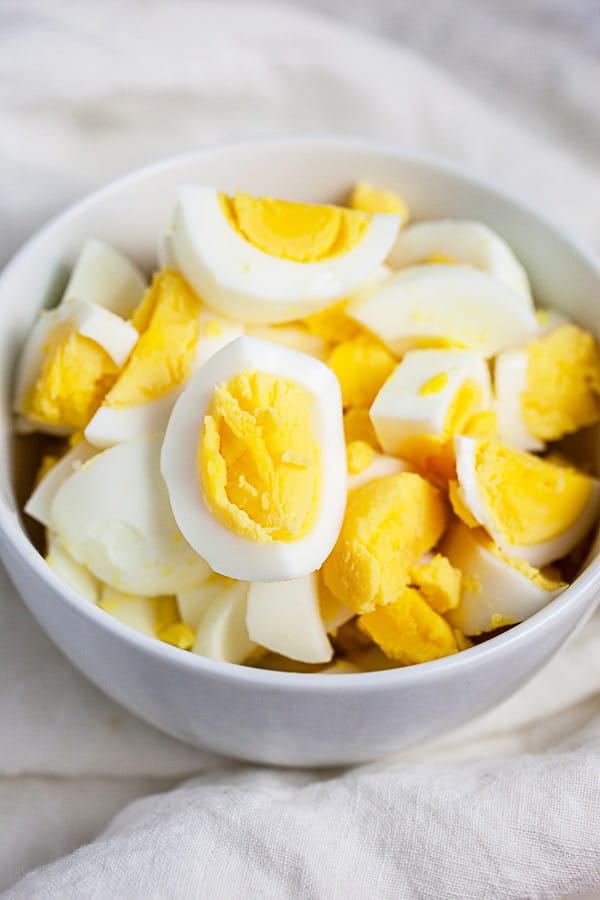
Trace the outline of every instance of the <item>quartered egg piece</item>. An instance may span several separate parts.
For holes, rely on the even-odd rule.
[[[256,645],[249,635],[246,623],[248,590],[248,584],[240,581],[231,581],[229,585],[224,585],[218,596],[208,607],[202,616],[198,625],[196,639],[191,651],[195,653],[212,659],[235,663],[242,663],[256,649]]]
[[[62,579],[87,600],[93,603],[98,601],[100,594],[100,583],[89,571],[87,567],[77,562],[67,551],[60,537],[52,531],[46,530],[47,549],[45,559],[47,563]]]
[[[454,522],[447,531],[440,545],[442,551],[454,566],[463,573],[460,605],[448,613],[448,617],[453,625],[467,635],[476,635],[522,621],[541,609],[568,586],[554,575],[540,571],[522,560],[509,558],[485,534],[482,529],[471,529],[461,522]]]
[[[114,313],[89,301],[73,299],[63,302],[56,309],[41,314],[28,338],[21,356],[17,372],[14,408],[22,417],[21,430],[33,430],[62,435],[83,428],[113,383],[138,340],[138,332],[133,326]]]
[[[318,573],[311,573],[300,578],[278,582],[254,582],[250,584],[248,592],[247,624],[249,636],[258,644],[269,650],[299,661],[310,663],[328,662],[334,656],[321,615]]]
[[[197,632],[202,618],[212,603],[217,600],[236,582],[232,579],[227,578],[216,573],[210,572],[206,579],[193,589],[178,592],[176,596],[178,607],[182,620]]]
[[[98,451],[85,441],[80,441],[53,465],[36,486],[23,510],[34,519],[47,527],[50,527],[51,515],[51,506],[57,490],[64,481],[85,462]]]
[[[299,577],[317,569],[333,547],[341,525],[346,497],[346,468],[340,391],[336,378],[326,365],[307,355],[255,338],[241,337],[219,352],[192,378],[173,410],[166,432],[162,452],[161,465],[175,519],[187,540],[217,573],[249,581],[274,581]]]
[[[482,525],[507,556],[524,560],[532,566],[540,568],[568,554],[590,531],[600,512],[600,482],[568,466],[542,459],[492,440],[478,440],[466,437],[455,437],[456,467],[458,482],[456,511],[459,516],[466,511],[473,521]]]
[[[72,272],[63,294],[62,302],[74,299],[83,300],[96,304],[124,318],[128,318],[142,299],[146,290],[146,282],[139,270],[124,256],[103,241],[91,239],[85,243]]]
[[[519,449],[527,451],[539,452],[545,449],[545,443],[532,435],[524,419],[522,397],[527,388],[528,353],[526,349],[507,350],[498,355],[494,362],[494,381],[495,405],[498,427],[498,436],[501,441]]]
[[[90,443],[103,448],[134,437],[164,430],[175,401],[192,373],[220,349],[242,333],[242,324],[222,317],[203,307],[201,300],[178,273],[168,270],[156,276],[142,304],[135,313],[132,321],[141,333],[139,342],[116,382],[85,429],[86,438]]]
[[[173,228],[172,244],[178,268],[210,307],[223,314],[257,324],[276,324],[304,317],[333,303],[369,277],[384,260],[395,240],[399,226],[399,216],[387,214],[374,215],[329,205],[310,205],[266,198],[258,199],[240,192],[230,197],[202,185],[184,185],[179,188]]]
[[[353,490],[367,483],[376,479],[406,471],[410,471],[410,467],[406,461],[399,459],[395,457],[377,453],[374,451],[369,464],[355,472],[349,469],[348,482],[348,489]]]
[[[489,274],[464,266],[439,264],[415,266],[398,272],[390,277],[381,288],[363,300],[353,302],[347,309],[347,314],[376,335],[394,352],[400,354],[415,348],[457,346],[472,350],[487,358],[530,339],[537,333],[539,327],[533,310],[520,295]]]
[[[491,275],[519,295],[527,305],[533,305],[528,277],[523,267],[506,241],[486,225],[475,221],[461,220],[440,220],[416,223],[402,230],[388,258],[388,263],[397,269],[427,262],[432,258],[446,258],[458,263],[466,264]]]
[[[88,567],[95,577],[122,592],[147,596],[171,594],[190,589],[203,582],[210,572],[207,564],[184,540],[172,516],[167,492],[159,468],[161,437],[156,435],[137,438],[97,454],[85,462],[62,483],[55,494],[50,507],[50,526],[59,534],[68,552],[80,563]]]

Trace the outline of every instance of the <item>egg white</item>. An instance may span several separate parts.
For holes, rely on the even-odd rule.
[[[87,568],[72,558],[67,551],[60,537],[52,531],[46,530],[47,551],[45,558],[48,565],[67,583],[83,597],[90,602],[94,603],[98,601],[100,593],[100,582],[91,574]]]
[[[74,267],[63,294],[62,302],[74,299],[84,300],[98,305],[126,319],[142,299],[146,290],[146,282],[139,270],[124,256],[109,245],[97,239],[89,239],[84,245]]]
[[[509,445],[526,451],[537,452],[543,451],[546,446],[544,442],[534,437],[528,429],[523,416],[521,401],[521,396],[527,386],[528,355],[526,349],[515,349],[499,354],[494,361],[495,408],[497,416],[499,439]]]
[[[45,526],[50,528],[51,516],[51,505],[57,490],[64,481],[85,462],[97,452],[95,448],[85,441],[81,441],[69,450],[46,474],[34,489],[24,508],[25,513]]]
[[[208,607],[200,619],[192,652],[213,659],[234,663],[242,663],[256,647],[248,633],[246,622],[248,587],[247,583],[237,581],[223,587],[219,595]]]

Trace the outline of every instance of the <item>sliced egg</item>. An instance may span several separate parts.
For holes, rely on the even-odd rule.
[[[386,281],[381,289],[361,301],[355,301],[347,309],[347,314],[376,335],[394,352],[401,354],[415,348],[457,346],[472,350],[487,358],[530,339],[536,334],[539,326],[534,312],[521,296],[491,275],[463,266],[438,264],[417,266],[397,272]]]
[[[156,435],[134,439],[97,454],[83,464],[60,485],[51,503],[50,522],[52,529],[58,533],[70,555],[78,562],[86,566],[94,576],[119,591],[145,596],[171,594],[190,589],[202,583],[210,573],[207,564],[184,540],[172,516],[167,492],[159,468],[161,437]]]
[[[389,214],[369,214],[333,206],[301,204],[267,198],[258,199],[240,192],[231,198],[213,189],[195,184],[179,187],[172,244],[178,268],[210,307],[221,313],[253,323],[275,324],[298,319],[325,308],[346,294],[370,276],[384,260],[395,240],[399,226],[399,216]]]
[[[233,581],[221,591],[219,596],[211,603],[199,622],[195,644],[192,649],[194,653],[213,659],[234,663],[242,663],[257,646],[249,635],[246,623],[248,587],[247,583]]]
[[[23,510],[34,519],[47,527],[50,527],[51,517],[51,506],[57,490],[64,481],[85,462],[98,451],[85,441],[80,441],[52,466],[36,486]]]
[[[63,295],[63,302],[74,299],[83,300],[99,305],[124,318],[128,318],[141,300],[146,290],[145,280],[139,271],[128,259],[106,243],[96,239],[90,239],[84,245],[71,274]]]
[[[402,230],[388,258],[388,263],[394,267],[399,268],[427,262],[431,258],[447,258],[456,262],[469,265],[496,278],[520,296],[527,304],[532,305],[531,291],[525,270],[506,241],[486,225],[475,221],[453,220],[438,220],[440,221],[416,223]]]
[[[201,367],[213,354],[242,333],[242,324],[222,317],[203,307],[202,303],[179,274],[168,270],[157,275],[141,307],[136,312],[133,320],[142,335],[126,366],[85,429],[86,440],[98,447],[107,447],[136,436],[164,430],[173,406],[192,372]]]
[[[326,365],[307,355],[255,338],[241,337],[220,351],[192,378],[173,410],[165,435],[161,465],[175,519],[188,542],[203,556],[217,573],[249,581],[275,581],[302,576],[319,568],[335,543],[343,517],[346,495],[346,467],[340,389],[334,374]]]
[[[318,573],[312,573],[300,578],[285,581],[264,583],[256,582],[250,584],[248,594],[247,622],[248,632],[252,640],[267,649],[293,659],[309,663],[328,662],[334,654],[321,616]]]
[[[570,467],[542,459],[492,440],[478,440],[466,437],[454,437],[459,505],[455,507],[459,516],[465,509],[475,522],[481,524],[507,556],[524,560],[532,566],[541,567],[568,554],[590,531],[600,512],[600,482]]]
[[[521,560],[508,558],[485,534],[481,529],[471,529],[461,522],[454,522],[444,537],[440,547],[452,564],[462,572],[462,587],[460,605],[447,614],[451,623],[465,634],[476,635],[525,620],[543,607],[566,588],[566,584],[552,574],[539,571]]]
[[[60,577],[87,600],[93,603],[98,601],[100,593],[100,584],[87,568],[79,563],[70,556],[58,535],[48,530],[46,534],[47,542],[46,562]]]
[[[539,452],[545,450],[545,443],[532,435],[528,428],[523,415],[522,397],[527,388],[528,353],[525,349],[507,350],[498,355],[494,362],[494,375],[495,407],[497,415],[498,435],[501,441],[522,450]]]
[[[86,300],[67,300],[50,312],[42,312],[28,338],[19,363],[17,373],[14,408],[23,418],[23,430],[35,430],[58,434],[67,434],[84,426],[114,381],[138,340],[138,332],[134,327],[112,312]]]

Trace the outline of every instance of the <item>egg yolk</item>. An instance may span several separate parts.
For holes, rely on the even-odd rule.
[[[172,596],[160,596],[154,598],[150,601],[154,610],[155,618],[155,634],[162,641],[185,650],[190,650],[195,641],[195,632],[190,626],[181,621],[176,598]]]
[[[446,510],[440,493],[423,478],[413,473],[400,473],[376,479],[350,492],[345,517],[337,543],[323,566],[324,581],[333,594],[357,613],[368,613],[378,605],[393,602],[408,582],[410,566],[435,545],[443,532],[446,524]]]
[[[180,274],[167,269],[155,276],[152,284],[133,317],[133,324],[141,333],[140,338],[116,383],[105,399],[106,405],[112,407],[124,407],[143,404],[168,394],[178,385],[186,381],[191,375],[200,329],[199,317],[202,307],[201,301]],[[222,328],[217,321],[207,325],[207,337],[212,326]]]
[[[361,441],[370,445],[375,451],[381,451],[369,413],[369,409],[350,409],[344,413],[343,421],[345,440],[348,444],[354,441]]]
[[[431,607],[440,614],[456,608],[460,603],[462,574],[460,570],[454,567],[447,558],[441,554],[436,554],[433,559],[426,563],[412,567],[410,571],[411,584],[419,588],[422,594]]]
[[[490,439],[477,442],[475,453],[475,472],[480,495],[496,530],[516,545],[531,546],[550,540],[564,532],[582,513],[591,495],[592,483],[590,478],[572,468],[541,459],[531,454],[511,448]]]
[[[424,662],[443,657],[457,652],[458,648],[456,637],[453,630],[443,617],[431,607],[421,593],[416,588],[406,587],[396,601],[359,617],[357,625],[377,643],[387,656],[408,665]]]
[[[480,541],[494,556],[509,565],[545,591],[552,592],[562,587],[566,587],[566,583],[562,581],[558,573],[554,568],[550,566],[545,569],[538,569],[531,565],[526,561],[521,559],[508,556],[484,533]]]
[[[600,418],[600,357],[594,337],[570,322],[557,327],[528,345],[527,386],[521,397],[521,406],[524,421],[531,434],[538,439],[549,441],[556,440],[583,427],[596,423]]]
[[[359,440],[348,443],[346,447],[347,468],[350,475],[357,474],[368,468],[374,460],[376,451],[369,443]]]
[[[312,334],[316,335],[331,343],[349,340],[361,333],[361,327],[345,313],[349,300],[341,300],[322,311],[311,315],[302,320],[304,324]]]
[[[355,184],[349,200],[349,206],[355,210],[359,210],[369,213],[392,213],[400,216],[402,226],[409,219],[409,208],[405,200],[399,195],[393,192],[375,188],[367,182],[362,181]]]
[[[28,392],[23,405],[23,413],[29,418],[52,426],[79,429],[84,428],[118,377],[119,368],[105,350],[92,340],[79,334],[71,325],[66,323],[55,329],[45,349],[46,353],[41,372]]]
[[[352,339],[338,344],[330,354],[329,365],[335,373],[340,383],[344,407],[364,408],[371,406],[384,383],[396,368],[397,360],[382,343],[367,335],[360,335]]]
[[[269,197],[257,198],[238,191],[233,197],[219,195],[221,205],[230,222],[247,241],[262,251],[272,256],[302,263],[314,262],[346,253],[358,245],[363,238],[369,223],[369,216],[364,213],[330,205],[306,204],[273,199]]]
[[[313,423],[315,400],[310,393],[295,382],[260,371],[243,372],[216,388],[203,424],[198,450],[198,462],[200,481],[206,502],[215,516],[225,527],[239,535],[255,542],[292,541],[300,539],[312,529],[318,515],[321,490],[321,468],[319,444]]]

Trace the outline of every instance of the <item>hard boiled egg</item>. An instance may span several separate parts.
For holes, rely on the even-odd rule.
[[[519,294],[489,274],[463,266],[438,264],[416,266],[398,272],[387,280],[381,288],[363,300],[353,302],[346,310],[347,314],[376,335],[394,352],[402,354],[411,349],[433,346],[458,346],[472,350],[487,358],[533,337],[539,328],[534,311]]]
[[[201,300],[178,273],[168,270],[156,276],[142,304],[134,314],[133,322],[142,335],[126,366],[85,429],[86,440],[98,447],[107,447],[136,436],[164,430],[175,401],[192,373],[216,352],[243,332],[241,324],[224,318],[203,307]]]
[[[249,634],[246,623],[247,609],[248,584],[240,581],[230,581],[229,585],[223,585],[219,594],[208,607],[200,619],[197,630],[196,640],[192,648],[193,652],[212,659],[235,663],[242,663],[256,649],[256,645]]]
[[[555,463],[507,446],[493,440],[478,440],[466,437],[455,437],[456,467],[458,482],[454,505],[458,515],[468,517],[483,527],[507,556],[521,559],[538,568],[566,555],[585,537],[598,517],[600,509],[600,482],[568,466]]]
[[[377,453],[373,450],[373,454],[369,462],[365,467],[355,471],[349,470],[348,483],[348,489],[353,490],[369,482],[379,478],[409,470],[409,466],[405,461],[392,456]]]
[[[106,243],[96,239],[89,239],[85,244],[77,260],[63,294],[62,302],[73,299],[84,300],[99,305],[124,318],[128,318],[141,300],[146,290],[145,279],[138,270],[128,259]]]
[[[472,266],[480,271],[487,272],[523,298],[524,302],[531,306],[532,300],[527,274],[506,241],[486,225],[475,221],[457,220],[438,220],[440,221],[415,223],[401,231],[388,259],[390,265],[399,268],[427,262],[433,258],[447,259]]]
[[[307,355],[255,338],[241,337],[220,351],[192,378],[174,408],[164,438],[161,465],[175,519],[188,542],[221,574],[248,581],[265,581],[299,577],[317,569],[333,547],[341,525],[346,497],[346,468],[340,391],[336,378],[326,365]]]
[[[465,634],[476,635],[522,621],[541,609],[566,588],[566,584],[554,575],[534,568],[522,560],[508,558],[498,546],[486,536],[482,529],[472,529],[460,522],[454,522],[448,530],[440,546],[452,564],[462,572],[462,589],[460,605],[448,614],[450,621]]]
[[[49,528],[51,520],[51,506],[57,490],[64,481],[85,462],[98,451],[85,441],[80,441],[53,465],[36,486],[25,506],[24,511],[35,520]]]
[[[528,355],[525,349],[507,350],[498,355],[494,362],[494,379],[495,405],[498,427],[498,436],[503,442],[520,449],[528,451],[543,451],[546,445],[531,433],[524,419],[522,397],[527,388]]]
[[[208,305],[220,313],[254,323],[276,324],[303,317],[325,308],[367,279],[385,259],[397,236],[400,217],[390,214],[369,214],[329,205],[309,205],[265,198],[259,199],[240,192],[231,197],[219,193],[213,188],[197,185],[186,185],[179,188],[173,228],[172,245],[178,268]]]
[[[146,596],[174,594],[202,583],[209,573],[208,565],[184,540],[172,516],[167,492],[159,468],[161,437],[155,435],[137,438],[99,453],[84,463],[63,482],[55,493],[50,510],[50,526],[61,538],[67,551],[78,562],[86,566],[95,577],[122,592]]]
[[[67,551],[60,537],[52,531],[46,530],[47,548],[45,559],[48,564],[62,579],[87,600],[93,603],[98,601],[100,593],[100,583],[89,571],[85,566],[77,562]]]

